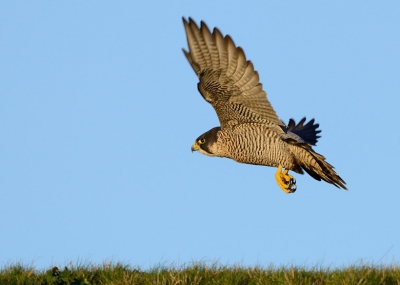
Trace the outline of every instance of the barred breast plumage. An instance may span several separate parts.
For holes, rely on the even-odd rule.
[[[292,170],[297,170],[294,158],[290,153],[289,146],[281,139],[282,131],[266,124],[251,123],[235,125],[231,128],[221,130],[218,135],[217,144],[220,144],[221,151],[222,156],[233,159],[238,162],[244,163],[277,167],[281,164],[285,168]]]

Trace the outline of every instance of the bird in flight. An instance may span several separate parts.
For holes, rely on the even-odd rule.
[[[260,82],[258,72],[254,70],[252,62],[246,59],[244,52],[241,47],[237,47],[229,35],[223,36],[216,27],[211,34],[206,24],[202,21],[199,27],[191,18],[187,21],[184,17],[183,22],[187,37],[188,51],[183,48],[183,52],[199,79],[198,89],[203,98],[212,105],[217,114],[220,124],[198,137],[192,146],[192,151],[197,151],[205,155],[229,158],[241,163],[278,167],[275,177],[277,184],[286,193],[292,193],[296,191],[296,182],[293,176],[289,174],[289,170],[301,174],[305,171],[312,177],[319,181],[323,180],[339,188],[346,189],[344,180],[334,171],[334,167],[326,161],[324,157],[313,150],[312,145],[316,145],[319,135],[318,124],[314,124],[314,118],[305,124],[305,117],[297,124],[291,118],[287,126],[280,120],[272,107]]]

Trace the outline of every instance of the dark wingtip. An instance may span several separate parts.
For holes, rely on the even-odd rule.
[[[315,120],[311,119],[308,123],[304,124],[306,121],[306,117],[305,117],[300,120],[298,124],[296,124],[294,119],[290,119],[287,128],[286,132],[287,131],[294,133],[302,138],[305,142],[315,146],[321,136],[317,135],[322,131],[320,130],[316,130],[319,128],[319,124],[314,124]]]

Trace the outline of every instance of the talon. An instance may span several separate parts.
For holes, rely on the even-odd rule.
[[[295,183],[296,183],[295,179],[291,180],[289,188],[290,188],[292,194],[293,193],[296,191],[297,187]]]
[[[296,182],[295,178],[292,175],[288,174],[289,170],[287,169],[283,170],[283,173],[282,171],[282,167],[283,166],[279,165],[278,169],[275,175],[276,180],[278,185],[286,194],[293,193],[297,190]]]

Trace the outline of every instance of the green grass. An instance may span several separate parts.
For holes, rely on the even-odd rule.
[[[324,267],[311,268],[294,266],[282,267],[260,267],[226,266],[215,264],[192,263],[186,266],[160,266],[145,270],[136,269],[119,263],[114,264],[106,263],[101,265],[72,265],[62,268],[53,267],[46,270],[36,270],[31,266],[26,266],[19,264],[8,265],[0,269],[0,284],[69,284],[73,285],[84,284],[147,284],[151,285],[166,284],[170,285],[177,284],[236,284],[240,285],[263,284],[388,284],[400,284],[400,266],[392,266],[358,265],[332,269]]]

